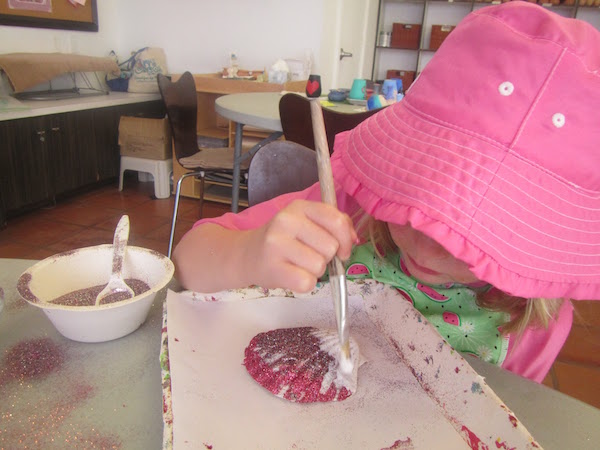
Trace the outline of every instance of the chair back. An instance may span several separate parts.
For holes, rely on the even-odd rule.
[[[283,194],[302,190],[318,182],[318,173],[315,151],[296,143],[287,141],[274,141],[259,149],[251,161],[248,176],[248,202],[250,206],[266,201]]]
[[[311,149],[315,150],[314,135],[313,137],[310,105],[308,99],[302,96],[293,93],[283,94],[279,102],[279,108],[282,130],[287,141],[295,142]]]
[[[293,93],[289,93],[282,96],[279,103],[280,118],[283,132],[286,140],[296,142],[315,151],[315,147],[309,100],[305,97]],[[364,120],[380,111],[380,109],[354,113],[344,113],[327,108],[323,108],[323,116],[330,153],[333,152],[333,148],[335,137],[338,133],[352,129]]]
[[[197,134],[196,130],[197,116],[197,96],[195,84],[193,76],[190,72],[184,72],[177,82],[173,82],[163,74],[159,74],[157,78],[160,93],[166,108],[168,120],[171,128],[174,144],[175,155],[178,160],[196,154],[199,150],[197,142]]]
[[[330,153],[334,151],[334,144],[335,136],[340,133],[354,128],[366,119],[380,111],[381,109],[370,110],[354,113],[345,113],[326,108],[323,108],[323,117]]]

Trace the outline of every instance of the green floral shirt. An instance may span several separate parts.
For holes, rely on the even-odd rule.
[[[401,295],[423,314],[454,349],[464,353],[471,353],[488,362],[499,365],[504,361],[508,347],[508,338],[502,335],[498,328],[510,318],[507,313],[486,310],[476,305],[476,290],[489,289],[489,285],[475,288],[459,284],[448,284],[432,286],[420,283],[411,276],[403,262],[400,253],[387,253],[383,259],[375,253],[372,244],[369,243],[355,247],[350,258],[346,263],[346,274],[348,279],[369,278],[395,287]]]

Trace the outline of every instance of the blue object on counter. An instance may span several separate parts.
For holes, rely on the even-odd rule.
[[[380,108],[386,105],[387,105],[387,103],[383,95],[372,95],[367,101],[367,110],[371,110]]]
[[[345,101],[348,96],[348,92],[350,92],[346,89],[331,89],[328,95],[328,99],[333,102],[340,102]]]

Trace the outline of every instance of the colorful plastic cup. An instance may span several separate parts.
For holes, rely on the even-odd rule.
[[[367,87],[366,79],[354,79],[349,95],[349,98],[356,100],[364,100],[366,97],[366,85]]]

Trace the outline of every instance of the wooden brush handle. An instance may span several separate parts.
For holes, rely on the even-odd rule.
[[[318,169],[318,174],[320,185],[322,201],[333,206],[337,206],[336,196],[330,160],[330,155],[321,106],[318,98],[310,99],[311,116],[314,138],[315,143]]]
[[[319,178],[322,201],[327,204],[337,207],[335,187],[332,173],[329,149],[326,134],[321,106],[318,98],[310,99],[311,116],[314,138],[315,143]],[[344,268],[340,259],[336,256],[329,264],[330,276],[344,275]]]

